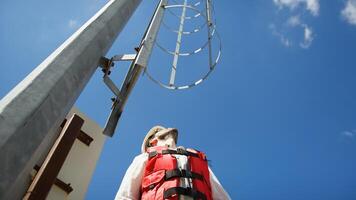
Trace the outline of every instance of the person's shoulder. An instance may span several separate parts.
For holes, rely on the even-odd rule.
[[[186,150],[192,153],[197,154],[200,158],[204,160],[208,160],[206,154],[203,152],[199,150],[190,148],[187,148]]]
[[[141,161],[145,161],[148,157],[148,153],[142,153],[140,154],[136,156],[135,155],[134,161],[138,162]]]

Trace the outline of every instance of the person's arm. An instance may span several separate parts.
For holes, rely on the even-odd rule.
[[[211,186],[212,190],[212,194],[213,200],[231,200],[230,196],[228,194],[224,189],[220,183],[217,178],[209,167],[210,179]]]
[[[140,188],[145,166],[147,161],[148,156],[147,153],[137,155],[127,170],[125,174],[119,189],[116,195],[115,200],[139,200],[140,198]]]

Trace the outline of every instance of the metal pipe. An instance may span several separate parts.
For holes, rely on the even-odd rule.
[[[37,67],[22,81],[0,101],[0,199],[20,199],[26,191],[26,187],[29,181],[29,174],[36,162],[47,152],[50,146],[57,128],[77,99],[87,83],[97,68],[100,58],[105,55],[141,1],[142,0],[111,0],[77,31]]]
[[[211,42],[212,38],[212,34],[211,32],[212,26],[211,11],[211,0],[206,0],[206,15],[207,23],[208,41],[208,47],[209,65],[210,71],[213,67],[212,54],[212,46]]]
[[[176,74],[178,61],[181,44],[183,31],[184,31],[184,24],[186,12],[187,0],[184,0],[183,8],[182,9],[182,13],[180,19],[180,23],[177,37],[176,46],[175,50],[174,55],[172,66],[171,74],[169,84],[169,86],[173,86],[175,81]]]

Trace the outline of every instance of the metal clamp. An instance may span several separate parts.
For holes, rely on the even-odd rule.
[[[103,79],[103,81],[110,90],[114,93],[117,98],[117,99],[122,100],[122,96],[120,91],[118,87],[115,84],[109,77],[109,76],[111,73],[111,68],[115,65],[114,61],[132,61],[135,59],[136,55],[137,54],[124,54],[122,55],[116,55],[114,56],[110,59],[103,57],[101,58],[99,67],[100,66],[101,67],[104,74]],[[112,101],[115,103],[115,100]]]

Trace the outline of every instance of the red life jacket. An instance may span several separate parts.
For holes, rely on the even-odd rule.
[[[151,147],[147,151],[149,154],[149,158],[146,165],[143,179],[141,185],[141,200],[161,200],[165,199],[174,200],[178,200],[178,195],[183,195],[193,197],[194,200],[212,200],[212,194],[207,160],[204,153],[198,151],[178,149],[174,150],[159,146],[155,147]],[[177,169],[177,161],[173,154],[187,155],[190,171],[184,170]],[[186,188],[180,187],[180,177],[191,178],[193,187],[191,188]]]

